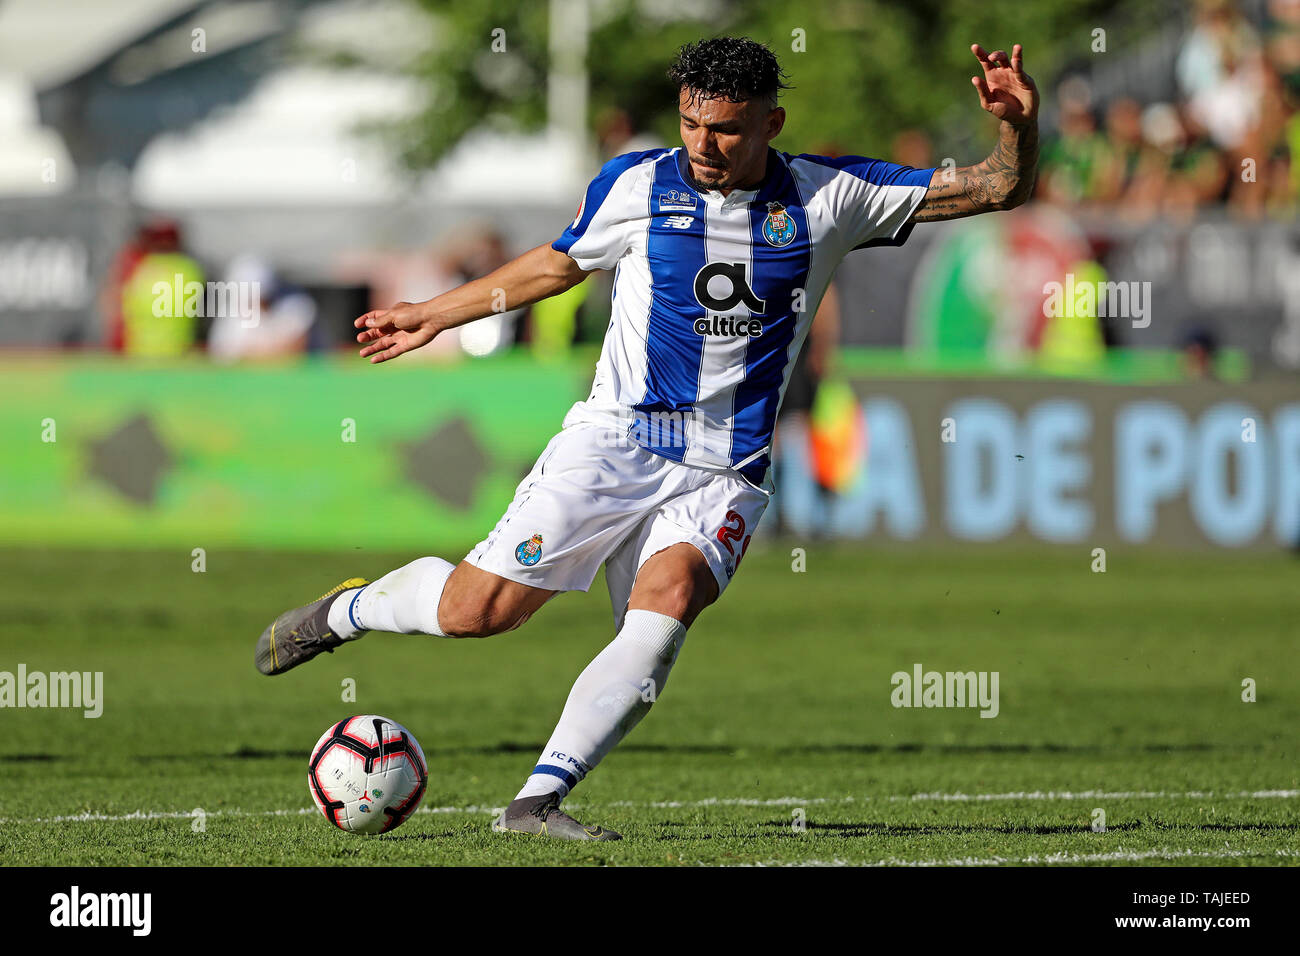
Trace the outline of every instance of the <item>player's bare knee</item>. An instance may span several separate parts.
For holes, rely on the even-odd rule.
[[[471,609],[453,605],[449,607],[446,601],[440,607],[438,621],[440,630],[447,636],[451,638],[468,638],[485,636],[478,618]]]
[[[449,637],[458,638],[479,638],[491,636],[501,631],[494,628],[495,622],[490,612],[489,604],[481,595],[459,591],[448,594],[445,593],[439,606],[438,619],[439,628]]]
[[[654,611],[676,619],[689,626],[694,619],[712,600],[710,586],[716,587],[709,573],[706,581],[698,575],[687,574],[673,577],[661,576],[651,580],[638,582],[629,606]]]
[[[482,633],[476,636],[484,637],[504,633],[515,629],[523,624],[532,613],[519,607],[518,602],[504,594],[496,594],[486,601],[480,623]]]

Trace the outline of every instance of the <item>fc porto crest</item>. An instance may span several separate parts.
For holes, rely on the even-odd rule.
[[[776,201],[767,202],[768,213],[763,225],[762,232],[765,240],[772,246],[781,247],[789,245],[795,239],[796,227],[793,218],[787,213],[785,205]]]
[[[522,542],[516,547],[515,555],[518,562],[523,565],[531,567],[539,562],[542,552],[543,536],[539,533],[534,533],[528,541]]]

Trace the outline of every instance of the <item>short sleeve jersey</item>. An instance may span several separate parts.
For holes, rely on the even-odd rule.
[[[766,475],[777,412],[796,357],[835,268],[851,249],[902,244],[911,229],[910,218],[924,198],[934,170],[913,168],[858,156],[792,155],[769,149],[765,178],[755,190],[734,190],[728,195],[695,188],[684,149],[678,146],[627,154],[609,161],[587,188],[573,222],[552,245],[586,270],[615,269],[612,313],[589,399],[577,404],[567,420],[617,421],[632,440],[672,460],[707,468],[731,469],[758,485]]]

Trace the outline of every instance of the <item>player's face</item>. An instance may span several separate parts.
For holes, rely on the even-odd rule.
[[[696,184],[705,189],[728,191],[737,188],[751,188],[760,182],[765,172],[768,143],[778,134],[783,124],[785,112],[782,108],[769,108],[766,102],[756,99],[738,103],[717,99],[694,99],[686,89],[679,95],[680,131]]]

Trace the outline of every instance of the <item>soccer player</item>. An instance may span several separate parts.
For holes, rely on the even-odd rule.
[[[914,224],[1018,207],[1033,188],[1038,150],[1038,95],[1016,44],[1009,55],[971,46],[982,73],[972,79],[982,107],[1000,120],[997,146],[984,162],[963,168],[921,170],[857,156],[790,155],[768,145],[782,130],[786,111],[777,104],[784,74],[771,50],[749,39],[716,38],[684,46],[668,73],[679,89],[681,146],[625,154],[608,162],[587,189],[572,223],[556,241],[536,247],[489,274],[421,304],[402,303],[358,317],[360,355],[378,364],[420,347],[447,330],[563,292],[595,270],[615,269],[613,311],[589,397],[575,404],[492,532],[457,565],[425,556],[374,581],[349,579],[315,602],[281,614],[258,640],[254,662],[264,674],[278,674],[372,630],[449,637],[485,637],[517,628],[559,591],[587,590],[603,563],[617,634],[576,679],[556,727],[522,789],[494,824],[494,830],[582,840],[619,839],[612,830],[580,824],[560,809],[560,802],[644,716],[663,689],[691,624],[732,580],[772,492],[769,451],[774,423],[795,357],[837,264],[852,249],[903,243]]]

